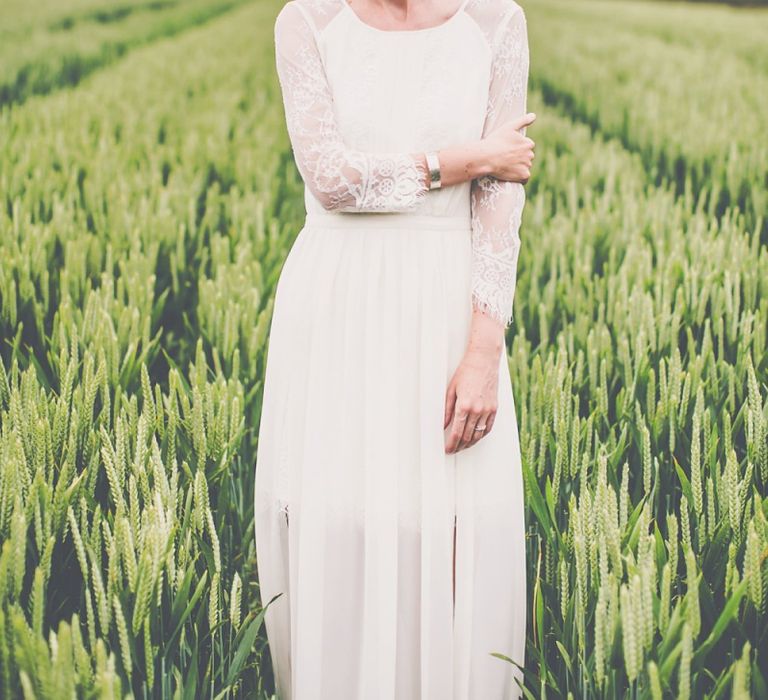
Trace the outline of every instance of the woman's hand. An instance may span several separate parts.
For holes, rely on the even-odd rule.
[[[504,347],[504,330],[501,324],[482,313],[474,311],[469,345],[448,386],[445,400],[444,431],[450,424],[450,431],[446,437],[445,450],[449,455],[471,446],[490,433],[495,419],[498,403],[498,387],[500,355]]]
[[[518,119],[507,121],[495,129],[480,141],[486,151],[485,158],[488,164],[489,174],[501,180],[526,184],[531,176],[531,168],[533,163],[535,142],[520,132],[521,129],[530,125],[535,121],[536,117],[535,113],[529,113]]]

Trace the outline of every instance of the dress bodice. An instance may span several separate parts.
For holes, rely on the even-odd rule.
[[[449,18],[436,26],[411,30],[384,30],[365,23],[345,0],[288,0],[275,21],[276,64],[283,92],[286,120],[297,164],[305,182],[306,212],[406,211],[435,216],[465,217],[472,227],[475,282],[473,297],[475,306],[509,325],[511,319],[519,242],[518,231],[525,198],[524,185],[488,177],[430,191],[424,165],[414,155],[477,141],[503,121],[524,116],[528,73],[527,31],[522,7],[514,0],[464,0]]]
[[[332,91],[340,130],[350,147],[366,151],[389,151],[420,152],[481,139],[485,117],[490,73],[490,49],[477,24],[465,11],[466,0],[459,11],[441,25],[421,30],[393,31],[377,29],[363,22],[345,0],[337,0],[331,4],[341,7],[320,34],[320,48]],[[470,182],[436,191],[423,199],[415,210],[421,213],[470,217]],[[307,207],[316,207],[317,203],[308,198]]]

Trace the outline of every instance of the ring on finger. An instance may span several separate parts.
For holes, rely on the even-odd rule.
[[[487,430],[490,424],[490,415],[484,415],[479,418],[471,439],[471,444],[473,445],[477,443],[487,435]]]
[[[481,419],[481,416],[469,414],[467,423],[464,428],[461,438],[461,442],[460,444],[462,448],[470,446],[474,441],[477,434],[475,431],[475,427]]]

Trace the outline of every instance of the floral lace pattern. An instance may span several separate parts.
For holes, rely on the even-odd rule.
[[[519,232],[526,196],[523,184],[498,180],[490,175],[472,181],[471,194],[473,263],[472,270],[472,306],[510,327],[512,317],[520,243]],[[523,116],[526,112],[527,87],[529,68],[529,53],[526,20],[523,8],[514,2],[499,26],[494,39],[490,89],[484,131],[485,136],[502,123]]]
[[[334,111],[332,93],[325,73],[314,31],[298,5],[289,0],[277,16],[274,28],[277,72],[281,86],[287,126],[297,166],[306,185],[325,209],[340,211],[407,211],[417,208],[429,190],[426,163],[408,153],[385,153],[361,151],[347,147],[341,135]]]
[[[351,122],[344,139],[323,59],[318,26],[341,11],[343,0],[288,0],[275,20],[276,67],[282,91],[287,126],[297,166],[309,191],[324,209],[342,211],[409,211],[417,209],[429,192],[426,162],[414,153],[375,151],[352,147],[364,142],[365,121]],[[473,180],[469,188],[472,235],[472,306],[509,327],[512,321],[520,240],[519,233],[526,196],[524,185],[486,176]],[[484,137],[503,122],[522,116],[526,110],[529,57],[526,17],[522,7],[514,0],[470,0],[463,6],[481,31],[490,50],[489,83],[482,133]],[[413,113],[427,115],[428,108],[445,101],[444,114],[450,111],[450,91],[441,97],[440,63],[424,65],[424,83]],[[376,83],[379,63],[374,45],[357,56],[363,69],[358,72],[368,84],[354,108],[365,113],[375,107],[364,99],[371,96],[370,83]],[[429,128],[419,122],[413,125],[424,135],[419,143],[433,144],[446,139],[452,125],[429,123]],[[434,51],[445,37],[438,32],[426,32],[424,39],[434,44]]]

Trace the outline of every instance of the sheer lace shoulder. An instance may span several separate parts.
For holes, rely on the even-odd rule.
[[[369,152],[348,148],[342,137],[334,110],[332,93],[323,64],[319,47],[319,34],[343,7],[340,0],[289,0],[280,11],[275,21],[274,32],[276,67],[281,87],[287,127],[297,167],[306,185],[325,210],[350,211],[408,211],[417,208],[429,191],[426,161],[424,155],[401,152]]]
[[[471,202],[473,265],[472,271],[473,307],[491,316],[508,327],[512,322],[514,296],[516,287],[518,257],[520,246],[519,232],[526,196],[524,186],[520,183],[502,181],[490,176],[474,179],[471,186]],[[466,10],[475,20],[487,39],[492,53],[490,82],[483,137],[505,122],[520,117],[526,113],[529,55],[526,17],[522,7],[514,0],[470,0]]]
[[[285,7],[293,5],[297,6],[302,12],[306,20],[308,20],[315,31],[321,33],[326,27],[343,9],[342,0],[289,0]]]
[[[500,38],[503,24],[517,11],[522,11],[522,7],[514,0],[467,0],[464,10],[474,21],[490,46]]]

